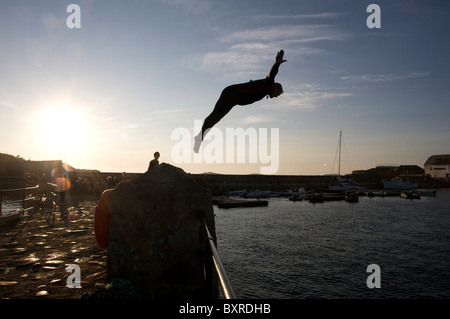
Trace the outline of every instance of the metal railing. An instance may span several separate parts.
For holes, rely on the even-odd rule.
[[[19,209],[23,209],[24,212],[35,208],[42,208],[45,206],[51,207],[53,211],[57,204],[57,196],[56,189],[57,185],[49,182],[47,183],[30,187],[0,190],[0,213],[3,211],[4,205],[8,205],[11,210]]]
[[[31,201],[35,202],[38,196],[39,192],[39,185],[35,186],[22,188],[12,189],[0,190],[0,214],[3,209],[3,202],[9,205],[15,206],[15,204],[21,204],[23,211],[27,211],[34,208],[34,204],[27,205]]]
[[[57,185],[53,183],[47,182],[40,187],[40,197],[41,201],[45,201],[47,205],[56,207],[58,200],[58,195],[56,189],[57,189]]]
[[[206,231],[207,238],[206,238],[208,250],[209,250],[216,272],[218,276],[223,294],[226,299],[235,299],[236,297],[231,284],[226,273],[226,272],[216,248],[216,245],[214,239],[211,235],[205,221],[203,221],[204,226]]]
[[[40,211],[43,215],[49,225],[53,226],[55,221],[56,208],[58,203],[57,185],[49,182],[48,182],[41,185],[40,190],[39,198],[36,203],[36,211]]]

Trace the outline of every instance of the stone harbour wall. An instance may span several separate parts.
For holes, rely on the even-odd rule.
[[[211,190],[193,176],[185,173],[182,169],[163,163],[157,167],[130,181],[119,184],[110,195],[110,222],[107,273],[109,280],[116,278],[125,279],[145,287],[149,297],[158,298],[185,298],[192,299],[218,297],[217,279],[213,280],[213,286],[205,288],[204,279],[205,242],[206,238],[202,224],[204,219],[212,235],[215,239],[215,229]]]

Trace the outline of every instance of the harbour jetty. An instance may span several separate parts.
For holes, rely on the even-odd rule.
[[[217,205],[218,208],[229,208],[250,207],[259,207],[268,206],[269,201],[267,200],[253,199],[237,199],[224,196],[213,197],[213,204]]]

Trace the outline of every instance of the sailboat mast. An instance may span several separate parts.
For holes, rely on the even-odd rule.
[[[340,173],[341,154],[341,143],[342,131],[340,131],[339,144],[339,155],[338,170],[338,176],[342,175]]]

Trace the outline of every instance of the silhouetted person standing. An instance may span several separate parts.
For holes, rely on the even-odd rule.
[[[284,92],[280,83],[275,83],[275,76],[277,75],[279,67],[282,63],[287,62],[283,59],[284,51],[280,50],[277,54],[275,62],[266,78],[254,81],[229,86],[224,89],[212,112],[205,120],[200,133],[195,138],[194,151],[197,153],[203,140],[205,132],[217,123],[236,105],[248,105],[260,100],[267,96],[271,98],[277,97]]]
[[[148,169],[149,170],[159,165],[159,161],[158,160],[160,156],[160,153],[159,152],[155,152],[154,155],[154,159],[150,161]]]

